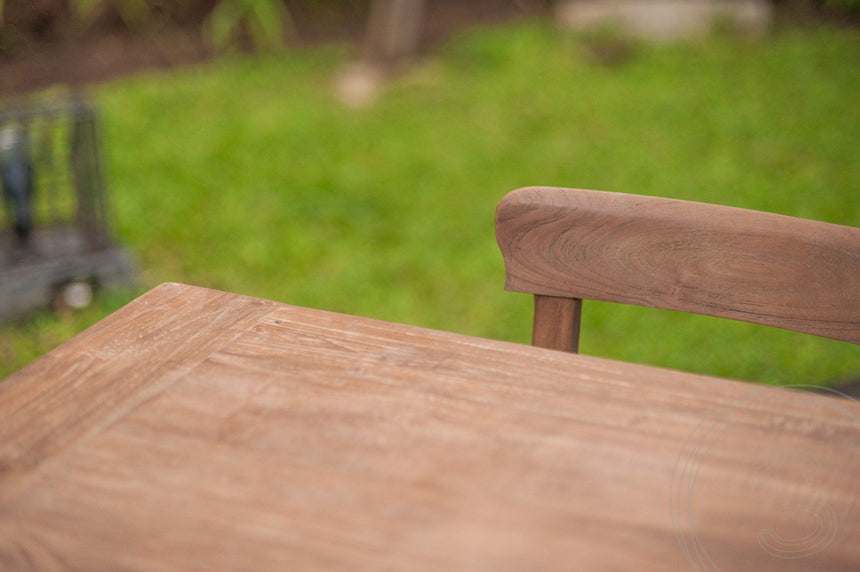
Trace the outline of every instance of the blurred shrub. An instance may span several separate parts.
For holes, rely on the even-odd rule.
[[[219,48],[228,47],[244,34],[255,48],[276,48],[283,44],[283,36],[284,22],[289,19],[289,12],[281,0],[220,0],[205,20],[203,30],[205,36],[210,43]]]
[[[785,6],[806,9],[814,13],[834,15],[853,16],[860,16],[860,0],[773,0],[774,4],[778,6]]]
[[[835,9],[856,15],[860,15],[860,0],[824,0],[824,4]]]
[[[0,55],[18,52],[35,43],[67,39],[93,30],[122,28],[138,33],[171,26],[193,27],[201,30],[214,45],[222,47],[234,41],[237,36],[245,36],[254,47],[271,47],[282,43],[284,26],[291,23],[290,15],[295,12],[324,18],[341,14],[363,12],[372,0],[0,0]]]
[[[120,23],[129,29],[139,31],[156,25],[160,26],[173,22],[181,9],[190,2],[178,0],[69,0],[75,19],[76,26],[85,28],[91,26],[99,19],[109,24]]]

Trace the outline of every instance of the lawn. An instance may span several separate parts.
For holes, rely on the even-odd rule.
[[[474,31],[452,42],[393,81],[373,107],[347,110],[333,95],[333,79],[349,55],[343,48],[329,47],[257,57],[229,57],[201,68],[140,76],[91,88],[102,111],[107,167],[119,236],[137,255],[142,270],[136,291],[107,293],[94,309],[62,317],[46,313],[0,328],[0,377],[13,371],[162,280],[178,281],[309,306],[511,341],[529,341],[531,297],[503,291],[503,265],[493,237],[494,206],[507,191],[526,185],[556,185],[665,196],[731,205],[860,226],[860,105],[860,34],[840,29],[784,29],[760,41],[720,35],[701,41],[662,46],[624,45],[625,61],[603,64],[595,57],[618,40],[561,34],[539,21],[522,23]],[[805,383],[830,384],[860,376],[860,349],[852,345],[764,327],[647,309],[587,302],[584,313],[582,352],[771,384]]]

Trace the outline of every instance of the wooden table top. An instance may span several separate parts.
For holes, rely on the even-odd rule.
[[[860,404],[849,399],[773,388],[347,316],[177,284],[163,284],[0,384],[0,570],[56,569],[239,570],[859,570],[860,561]]]

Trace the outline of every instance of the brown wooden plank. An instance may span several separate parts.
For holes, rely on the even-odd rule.
[[[582,303],[580,299],[535,295],[534,300],[534,313],[532,345],[544,348],[574,353],[578,352]]]
[[[0,388],[0,503],[14,491],[12,481],[22,473],[33,472],[45,461],[85,435],[99,430],[130,409],[163,390],[214,349],[242,332],[247,325],[256,322],[274,306],[271,302],[176,284],[165,284],[151,291],[4,381]]]
[[[691,312],[769,325],[860,344],[860,229],[756,211],[663,198],[584,190],[533,187],[511,192],[499,205],[496,217],[497,240],[505,258],[508,290],[549,296],[601,300]]]
[[[87,438],[71,442],[0,507],[0,569],[288,569],[675,570],[707,565],[720,570],[856,570],[860,549],[860,403],[742,383],[282,305],[232,327],[229,339],[166,357],[173,367],[150,366],[148,399],[105,413],[111,422],[93,421]],[[89,353],[131,356],[140,345],[135,336],[154,329],[134,310],[128,311],[125,338],[93,337],[87,344]],[[776,557],[763,549],[759,536],[772,529],[791,542]],[[37,367],[18,377],[16,383],[45,389]],[[48,419],[65,405],[47,394],[42,416]],[[46,448],[40,440],[23,439],[20,456]],[[127,370],[113,359],[101,377],[125,376]],[[182,289],[185,298],[199,295],[215,304],[212,292]],[[224,295],[218,303],[229,308],[248,299]],[[89,378],[109,394],[118,383]],[[0,409],[11,395],[0,393]]]

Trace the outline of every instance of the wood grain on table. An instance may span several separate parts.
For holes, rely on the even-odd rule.
[[[860,559],[860,404],[850,400],[772,388],[318,311],[182,285],[166,284],[153,290],[0,384],[0,570],[104,569],[191,570],[233,569],[542,570],[858,570]]]

